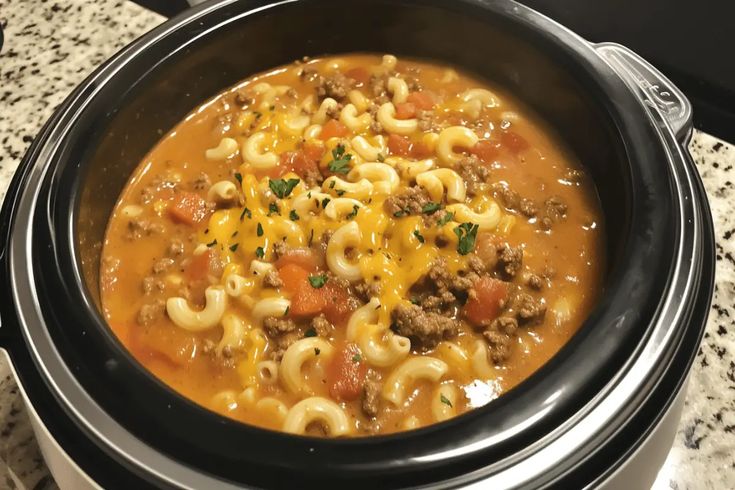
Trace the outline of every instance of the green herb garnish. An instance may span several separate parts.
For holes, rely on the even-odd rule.
[[[290,305],[285,308],[283,316],[287,316],[290,310]]]
[[[446,398],[443,394],[440,394],[440,399],[441,403],[443,403],[449,406],[450,407],[452,407],[452,404],[450,400]]]
[[[289,214],[289,218],[293,221],[298,221],[300,218],[296,211],[295,210],[291,210]]]
[[[317,333],[314,328],[309,328],[305,333],[305,338],[314,337],[318,336],[317,335]]]
[[[241,184],[243,179],[241,173],[237,172],[239,173],[235,173],[234,175],[237,181]]]
[[[420,234],[419,230],[415,230],[414,229],[413,234],[421,244],[425,243],[425,238]]]
[[[454,213],[452,212],[446,212],[444,216],[443,216],[437,221],[437,225],[441,227],[442,226],[443,226],[454,218]]]
[[[354,363],[358,363],[361,362],[362,359],[360,354],[354,354],[352,358],[352,360]]]
[[[264,232],[263,228],[260,222],[257,225],[256,233],[258,237],[259,237],[263,236]]]
[[[321,288],[326,284],[327,280],[327,275],[325,274],[321,274],[319,275],[310,275],[308,278],[310,284],[313,288],[317,289]]]
[[[324,198],[321,203],[323,209],[325,209],[327,205],[331,200],[330,198]]]
[[[315,355],[318,356],[320,353],[321,352],[319,348],[314,348]]]
[[[245,207],[242,212],[240,216],[240,221],[244,221],[243,220],[246,215],[249,219],[252,219],[252,214],[250,210],[246,207]]]
[[[267,215],[267,216],[271,216],[273,214],[280,214],[280,212],[277,204],[273,202],[269,204],[269,211]]]
[[[206,244],[206,246],[210,248],[218,244],[217,239],[215,239],[211,242]]]
[[[393,216],[399,218],[407,215],[408,213],[404,210],[400,210],[400,211],[395,212],[394,211]]]
[[[348,219],[352,219],[356,217],[358,213],[359,209],[359,207],[358,205],[354,205],[353,207],[353,211],[349,213],[346,217]]]
[[[284,198],[288,196],[300,181],[300,179],[292,178],[287,180],[283,179],[269,179],[269,187],[278,198]]]
[[[336,180],[332,180],[330,183],[329,187],[330,189],[334,189],[334,188],[336,184]]]
[[[476,236],[480,225],[469,223],[463,223],[453,229],[459,240],[457,247],[458,254],[466,255],[472,251],[475,245]]]
[[[377,161],[382,163],[383,162],[385,161],[385,158],[383,154],[382,153],[378,153],[377,157]]]
[[[441,205],[438,203],[433,202],[429,202],[422,207],[422,213],[427,214],[432,214],[441,209]]]
[[[237,242],[229,247],[230,251],[235,252],[237,249],[239,245]]]
[[[345,154],[345,148],[343,144],[338,144],[332,151],[332,160],[328,164],[328,168],[331,172],[336,173],[340,173],[345,174],[349,172],[349,163],[352,157],[352,154]]]
[[[347,192],[344,190],[340,190],[342,189],[334,191],[338,194],[336,195],[340,197],[344,195]]]
[[[255,251],[256,256],[260,259],[261,259],[265,256],[265,252],[263,248],[264,247],[257,247]]]

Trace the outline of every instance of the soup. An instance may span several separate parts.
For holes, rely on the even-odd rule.
[[[101,296],[107,322],[132,355],[157,377],[183,395],[212,410],[246,423],[296,434],[346,436],[392,433],[443,421],[488,403],[531,375],[567,342],[590,312],[600,292],[604,263],[602,216],[593,184],[559,139],[511,95],[450,67],[386,56],[356,54],[296,62],[246,80],[195,109],[151,150],[130,178],[110,218],[102,255]]]

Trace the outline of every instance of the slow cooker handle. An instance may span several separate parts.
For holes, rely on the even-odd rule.
[[[649,107],[657,109],[664,117],[680,143],[687,144],[691,134],[692,127],[692,108],[691,104],[684,94],[664,75],[648,62],[630,49],[615,43],[601,43],[593,45],[596,51],[634,91],[640,94]]]

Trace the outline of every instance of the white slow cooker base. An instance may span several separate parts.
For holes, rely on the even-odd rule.
[[[666,413],[644,442],[635,451],[632,456],[597,488],[605,490],[650,489],[672,446],[683,408],[688,382],[685,382]],[[5,350],[0,348],[0,354],[6,358],[17,384],[27,409],[29,418],[41,452],[52,475],[61,489],[80,490],[101,489],[67,454],[46,428],[30,401],[18,377],[14,366]]]

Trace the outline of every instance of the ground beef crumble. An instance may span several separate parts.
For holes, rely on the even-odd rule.
[[[423,207],[431,201],[427,192],[421,186],[414,186],[406,188],[402,193],[390,196],[384,203],[384,208],[387,213],[392,216],[399,217],[409,215],[417,215],[422,214]]]
[[[269,338],[274,344],[270,354],[272,359],[276,361],[280,361],[288,347],[301,338],[297,325],[291,319],[283,317],[266,317],[263,322],[264,329]]]
[[[544,201],[544,214],[539,221],[541,228],[545,230],[549,230],[555,222],[558,222],[566,218],[566,214],[568,209],[567,205],[557,196],[552,196]]]
[[[517,320],[513,317],[501,316],[493,321],[483,333],[483,336],[488,343],[489,349],[488,356],[491,361],[495,363],[500,363],[508,359],[511,353],[511,349],[518,326]]]
[[[326,76],[318,75],[316,93],[320,100],[329,97],[339,101],[347,97],[347,94],[354,84],[354,80],[345,76],[345,75],[338,71]]]
[[[434,347],[441,341],[455,336],[459,329],[459,321],[455,319],[433,312],[427,312],[418,305],[399,305],[392,311],[393,330],[400,335],[408,337],[419,346],[424,349],[429,349]]]
[[[310,329],[313,329],[317,336],[324,338],[328,338],[334,330],[334,326],[327,319],[325,315],[322,313],[312,319],[310,323]]]
[[[516,192],[501,184],[497,183],[492,186],[493,195],[507,210],[516,211],[529,218],[536,216],[538,212],[538,207],[532,200],[523,198]]]
[[[363,389],[361,400],[361,407],[364,414],[369,418],[374,418],[378,415],[380,406],[380,396],[381,386],[379,373],[371,369],[368,371]]]
[[[158,320],[163,317],[165,310],[165,303],[161,298],[152,303],[143,305],[139,311],[137,318],[138,324],[146,326],[154,323]]]
[[[523,249],[520,247],[512,247],[505,242],[499,250],[498,248],[498,263],[497,267],[508,277],[513,277],[520,272],[523,261]]]
[[[490,175],[490,169],[477,158],[472,156],[462,158],[458,163],[456,169],[465,183],[467,192],[471,197],[482,190]]]
[[[283,282],[280,277],[277,270],[274,269],[267,272],[263,279],[263,285],[267,287],[276,288],[283,286]]]

